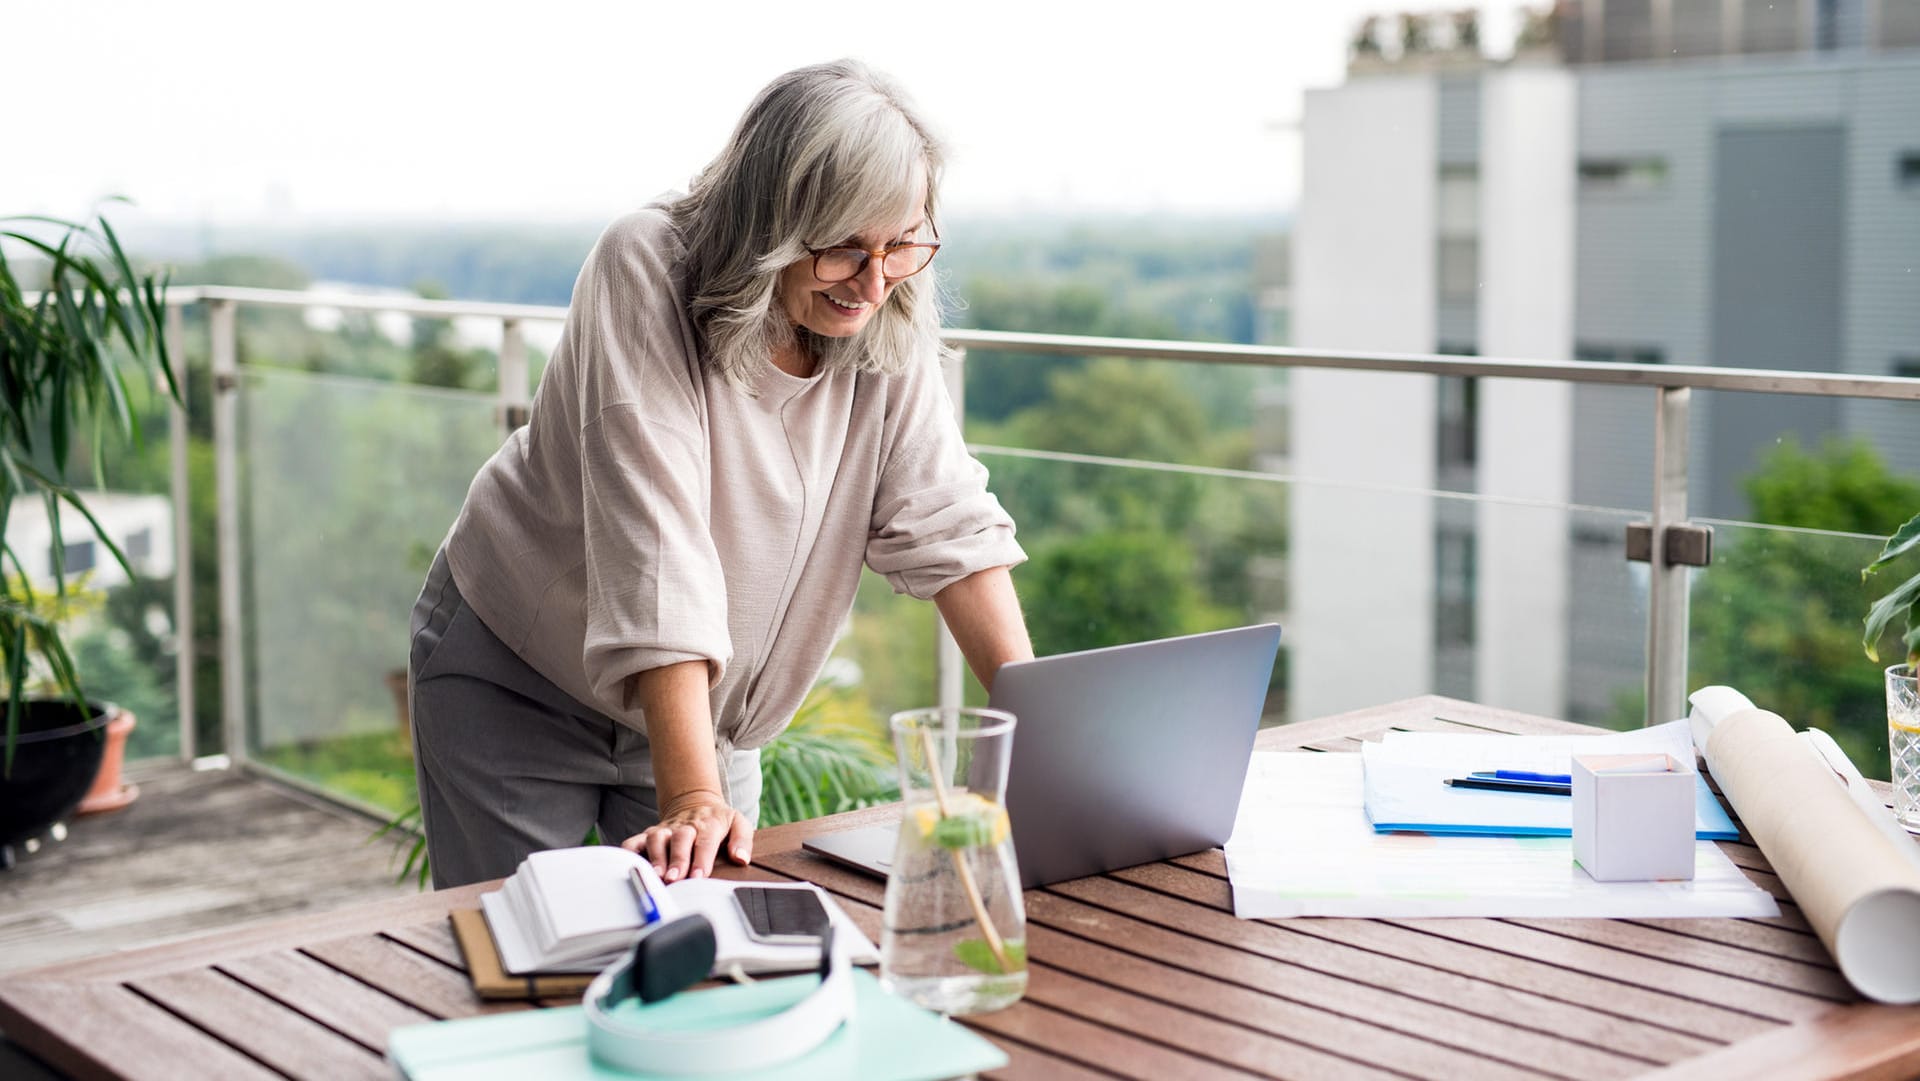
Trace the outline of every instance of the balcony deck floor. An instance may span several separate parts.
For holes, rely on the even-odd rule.
[[[129,764],[125,776],[140,786],[139,799],[120,811],[73,819],[65,840],[44,845],[31,856],[17,849],[18,864],[0,875],[0,973],[173,940],[306,911],[320,911],[413,892],[413,886],[394,882],[401,857],[387,838],[367,843],[377,826],[364,817],[237,771],[195,771],[176,761],[152,760]]]

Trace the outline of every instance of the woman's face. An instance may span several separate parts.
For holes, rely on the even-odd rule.
[[[881,258],[870,256],[858,275],[841,282],[824,282],[815,277],[815,259],[810,255],[790,264],[781,274],[778,286],[779,301],[791,323],[821,336],[846,337],[860,332],[899,282],[886,279],[882,273]],[[834,241],[832,245],[854,247],[870,252],[917,240],[925,227],[924,212],[916,211],[910,220],[866,229],[854,235]]]

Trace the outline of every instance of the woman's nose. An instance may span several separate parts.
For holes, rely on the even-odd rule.
[[[860,271],[850,282],[855,290],[857,299],[877,304],[886,296],[886,282],[882,269],[882,259],[870,257]]]

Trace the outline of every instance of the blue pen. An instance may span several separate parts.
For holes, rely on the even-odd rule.
[[[657,921],[661,918],[658,907],[642,874],[637,867],[630,870],[630,881],[640,908],[643,926]]]
[[[1469,776],[1478,777],[1490,777],[1503,780],[1515,780],[1559,784],[1571,784],[1571,774],[1553,774],[1516,770],[1494,770],[1492,771],[1475,771]]]

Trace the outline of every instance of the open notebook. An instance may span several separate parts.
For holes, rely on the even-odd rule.
[[[801,971],[818,966],[819,952],[816,944],[768,944],[751,940],[732,896],[736,883],[714,878],[684,879],[669,886],[662,883],[645,858],[614,846],[591,846],[532,853],[500,889],[479,898],[504,971],[511,976],[559,972],[595,972],[618,960],[645,926],[687,914],[703,914],[713,926],[716,944],[715,974]],[[820,897],[839,935],[848,936],[854,963],[878,962],[873,945],[828,895],[808,883],[755,883],[757,887],[812,890]]]

